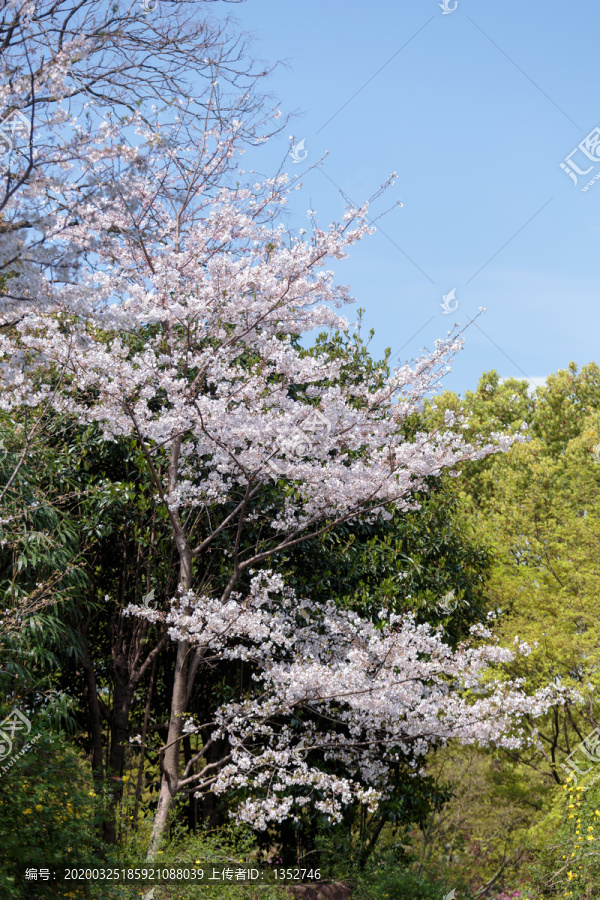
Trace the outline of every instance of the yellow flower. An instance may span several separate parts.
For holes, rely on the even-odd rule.
[[[37,804],[35,808],[36,810],[41,811],[43,808],[44,807],[40,804]]]
[[[26,815],[32,814],[32,810],[30,809],[26,809],[23,814]]]
[[[122,777],[122,781],[125,783],[127,783],[130,779],[130,775],[126,775]]]

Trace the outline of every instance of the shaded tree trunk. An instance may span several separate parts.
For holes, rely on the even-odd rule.
[[[153,860],[168,826],[171,803],[177,793],[179,785],[179,772],[180,746],[184,715],[187,702],[187,674],[189,655],[189,644],[181,640],[178,645],[172,696],[171,710],[168,733],[161,766],[162,773],[160,793],[147,857],[149,861]]]
[[[168,826],[171,804],[179,788],[180,747],[184,717],[191,687],[188,683],[188,672],[192,655],[189,643],[185,641],[178,641],[168,734],[161,763],[162,776],[159,798],[147,856],[148,862],[153,860]],[[175,521],[175,538],[180,557],[180,589],[183,594],[190,589],[192,580],[192,553],[178,522]],[[178,446],[172,454],[171,469],[176,470],[178,455]]]
[[[153,661],[144,714],[144,718],[141,739],[141,749],[136,788],[134,812],[133,817],[134,823],[137,823],[138,814],[142,788],[146,740],[150,708],[154,683],[156,668],[157,656]]]
[[[92,772],[97,782],[101,779],[103,772],[102,716],[98,697],[97,686],[94,668],[89,652],[87,642],[84,637],[84,646],[82,664],[87,690],[88,717],[90,741],[90,752]]]
[[[204,821],[208,824],[211,829],[216,829],[220,827],[224,824],[225,818],[219,799],[211,790],[203,794],[202,799],[203,806],[202,809]],[[207,763],[215,762],[220,759],[225,755],[228,744],[225,739],[221,739],[211,746],[208,751],[205,758]]]
[[[122,795],[122,780],[126,747],[129,735],[129,715],[137,681],[130,678],[125,679],[123,672],[116,666],[113,701],[110,719],[111,729],[111,740],[108,764],[108,772],[111,779],[111,796],[109,806],[109,814],[105,822],[104,831],[104,838],[107,843],[117,843],[116,810]]]

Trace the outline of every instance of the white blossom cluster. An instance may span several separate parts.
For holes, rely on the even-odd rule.
[[[252,794],[237,810],[238,817],[259,829],[297,813],[309,803],[333,819],[340,819],[345,803],[360,802],[372,809],[387,791],[391,762],[401,762],[415,770],[431,746],[451,740],[515,748],[528,738],[519,723],[522,715],[540,716],[567,694],[557,683],[530,696],[523,691],[522,680],[504,678],[496,668],[530,652],[526,643],[516,640],[514,649],[500,648],[488,627],[472,626],[470,639],[454,650],[443,642],[441,631],[415,621],[414,615],[399,616],[382,609],[377,625],[350,611],[338,609],[333,601],[321,606],[295,596],[278,573],[263,571],[254,574],[248,595],[232,594],[226,603],[188,591],[165,615],[171,637],[201,650],[206,664],[222,659],[236,659],[251,663],[255,686],[252,697],[224,705],[216,711],[211,742],[226,737],[229,750],[218,766],[203,770],[195,779],[200,791],[209,787],[217,793],[245,788]],[[319,764],[331,759],[343,765],[347,777],[327,773]],[[304,723],[301,730],[289,727],[292,717]],[[186,720],[184,733],[194,733],[193,719]],[[136,615],[149,617],[152,612],[138,607]]]

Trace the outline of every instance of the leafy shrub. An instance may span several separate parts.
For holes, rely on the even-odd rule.
[[[89,886],[75,886],[68,893],[62,880],[25,880],[25,868],[45,868],[57,873],[85,853],[86,859],[99,865],[107,865],[105,854],[95,836],[103,799],[97,795],[81,756],[62,735],[50,729],[47,720],[35,718],[30,735],[16,737],[11,754],[0,765],[0,896],[5,900],[65,898],[90,898]],[[93,885],[93,900],[103,900],[111,895],[100,885]],[[9,710],[2,709],[0,719],[4,719]]]
[[[571,781],[564,785],[560,801],[556,804],[547,817],[553,828],[552,836],[544,841],[537,863],[532,870],[532,894],[564,900],[586,900],[597,895],[597,886],[600,879],[600,858],[598,852],[600,841],[600,784],[596,783],[597,773],[592,767],[591,774],[577,785]]]
[[[227,825],[214,832],[200,829],[195,835],[174,825],[170,841],[162,845],[153,863],[145,862],[148,835],[143,830],[131,836],[121,849],[119,866],[142,869],[151,865],[167,869],[203,869],[206,876],[214,868],[219,871],[224,868],[236,869],[241,867],[266,868],[260,860],[255,837],[251,829],[245,826]],[[276,885],[243,884],[235,880],[221,884],[209,881],[200,885],[191,883],[165,884],[155,885],[155,900],[218,900],[290,900],[290,895]],[[140,885],[124,884],[120,886],[119,900],[136,900],[153,886],[151,881]]]

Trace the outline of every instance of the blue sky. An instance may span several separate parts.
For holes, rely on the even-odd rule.
[[[313,169],[303,178],[304,190],[295,194],[289,224],[302,228],[308,207],[317,211],[321,225],[341,216],[340,188],[357,204],[369,197],[393,170],[399,176],[381,210],[397,197],[404,203],[379,223],[378,233],[365,239],[335,270],[339,281],[350,285],[358,306],[365,307],[365,325],[376,329],[372,350],[377,356],[389,345],[398,360],[410,360],[445,335],[455,321],[463,325],[483,306],[488,311],[467,330],[465,348],[456,360],[445,385],[460,392],[474,388],[482,371],[493,368],[502,375],[538,379],[574,361],[580,366],[598,357],[600,277],[600,179],[586,191],[581,190],[600,170],[600,149],[592,133],[600,124],[596,7],[582,0],[563,3],[534,0],[459,0],[453,12],[444,14],[437,0],[380,0],[371,4],[336,0],[250,0],[232,8],[240,24],[254,35],[256,57],[287,62],[274,73],[269,84],[284,114],[296,114],[286,133],[261,149],[257,167],[267,175],[287,151],[288,135],[305,142],[307,165],[329,152],[321,170]],[[587,176],[577,175],[578,185],[559,166],[590,135],[586,156],[579,148],[571,161]],[[456,312],[446,315],[440,307],[443,295],[455,290]],[[287,171],[294,174],[305,166],[287,157]]]

